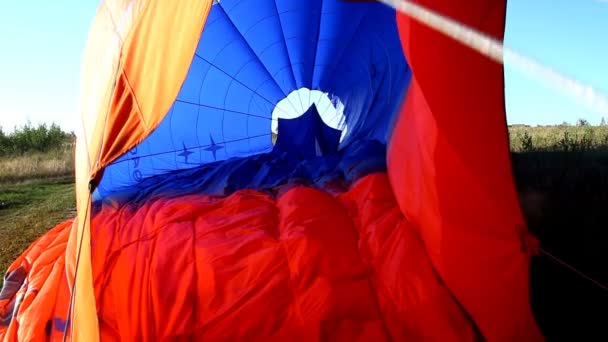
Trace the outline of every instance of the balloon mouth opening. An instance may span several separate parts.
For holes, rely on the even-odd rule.
[[[321,119],[325,125],[341,132],[339,141],[342,142],[346,136],[348,129],[344,112],[345,108],[344,104],[338,96],[319,90],[313,90],[303,87],[293,91],[277,103],[272,113],[271,128],[272,138],[272,145],[274,146],[278,140],[279,132],[279,119],[296,119],[307,113],[311,107],[315,106]]]

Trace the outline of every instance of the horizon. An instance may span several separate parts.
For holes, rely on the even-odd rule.
[[[588,127],[595,127],[608,126],[608,117],[604,117],[600,122],[595,124],[590,122],[584,118],[578,118],[575,122],[571,122],[565,121],[561,123],[541,124],[507,123],[507,127],[530,127],[534,128],[551,127],[567,126]],[[16,133],[22,131],[25,127],[36,128],[43,126],[49,128],[55,125],[59,127],[64,133],[75,134],[75,130],[66,129],[60,125],[54,122],[40,122],[35,124],[31,122],[26,122],[10,129],[6,129],[0,125],[0,132],[7,134]],[[584,124],[580,124],[580,120],[584,120]],[[279,135],[276,133],[271,133],[274,135]]]
[[[64,131],[75,131],[75,121],[79,120],[78,107],[80,67],[89,28],[100,1],[65,0],[62,5],[36,0],[0,3],[0,44],[12,53],[0,55],[0,104],[0,125],[4,132],[11,132],[29,122],[34,126],[42,123],[59,125]],[[532,58],[606,94],[608,87],[608,68],[603,66],[608,57],[608,45],[599,43],[608,29],[608,2],[604,0],[582,0],[575,3],[567,0],[538,0],[534,2],[523,0],[509,0],[508,4],[504,46]],[[509,60],[505,60],[505,97],[508,126],[523,125],[536,126],[559,125],[565,122],[575,126],[577,120],[584,119],[592,125],[599,125],[602,118],[608,119],[608,113],[599,108],[587,106],[557,89],[545,80],[532,78],[516,69]]]

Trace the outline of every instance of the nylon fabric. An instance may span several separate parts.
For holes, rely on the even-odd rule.
[[[193,168],[209,163],[268,152],[272,150],[272,113],[277,103],[299,88],[317,89],[344,103],[344,120],[349,129],[341,147],[359,139],[374,139],[385,142],[392,115],[399,104],[411,73],[402,52],[393,9],[378,3],[352,4],[337,0],[313,0],[304,2],[287,0],[224,0],[213,5],[196,49],[180,91],[158,127],[148,136],[105,168],[96,197],[103,198],[117,189],[135,186],[147,178],[177,170]],[[305,114],[312,99],[296,97],[289,104],[297,114]],[[317,109],[323,115],[326,107]],[[115,130],[126,130],[119,124]]]
[[[504,83],[502,66],[420,24],[400,15],[398,21],[404,49],[415,75],[392,135],[388,155],[388,170],[396,197],[404,213],[419,231],[435,268],[455,297],[478,325],[483,336],[491,341],[543,340],[529,305],[529,252],[524,248],[527,229],[519,207],[511,172],[504,102]],[[462,3],[421,0],[421,4],[499,39],[504,35],[505,3],[501,1],[478,0]]]
[[[70,293],[68,288],[65,270],[65,253],[70,230],[72,226],[72,220],[68,220],[56,226],[36,241],[18,258],[9,267],[5,281],[13,275],[23,272],[24,276],[18,278],[19,282],[15,284],[14,291],[6,291],[6,284],[0,296],[0,341],[46,341],[50,337],[54,340],[61,340],[66,325],[65,316],[68,311]]]
[[[129,187],[117,191],[95,202],[95,210],[103,204],[119,207],[126,205],[138,205],[152,198],[162,198],[177,197],[196,193],[214,196],[227,196],[239,190],[254,189],[273,192],[276,187],[288,184],[306,185],[319,188],[330,186],[346,190],[351,183],[370,173],[386,171],[386,145],[376,140],[355,142],[342,150],[327,155],[308,158],[298,158],[279,149],[270,153],[207,164],[198,168],[188,169],[149,178],[141,182],[137,188]],[[283,138],[279,138],[277,146]]]
[[[504,103],[502,67],[383,5],[332,0],[218,0],[146,1],[108,0],[103,2],[92,28],[83,71],[82,120],[76,147],[77,219],[64,222],[39,239],[10,266],[0,298],[0,340],[59,340],[70,326],[69,341],[120,340],[373,340],[489,341],[542,340],[529,305],[527,231],[518,203],[510,170]],[[504,33],[505,1],[494,0],[419,0],[422,4],[500,39]],[[291,111],[283,116],[275,113],[279,135],[275,146],[272,141],[273,111]],[[325,118],[323,102],[344,118]],[[324,101],[303,98],[298,94],[320,94]],[[68,315],[70,295],[75,293],[73,316]]]
[[[146,201],[143,205],[105,206],[93,219],[92,262],[101,341],[206,340],[322,341],[399,341],[418,340],[441,341],[475,341],[474,325],[460,308],[435,273],[416,230],[404,218],[392,193],[386,173],[373,173],[356,181],[348,192],[313,188],[300,185],[284,185],[276,195],[250,189],[240,190],[227,197],[192,195]],[[41,322],[36,339],[56,338],[64,318],[54,306],[65,306],[68,298],[43,295],[42,291],[52,291],[63,283],[59,277],[40,277],[45,280],[40,292],[30,291],[30,312],[36,311]],[[50,269],[64,257],[45,251],[45,256],[29,254],[34,262]],[[70,221],[48,234],[65,243]],[[11,324],[14,328],[23,317],[19,315]],[[32,250],[47,246],[39,241]],[[13,267],[24,264],[21,258]]]
[[[184,79],[201,31],[211,6],[211,0],[160,1],[150,0],[104,0],[91,29],[83,63],[81,110],[82,125],[77,131],[76,168],[76,190],[78,217],[69,241],[67,253],[68,279],[75,296],[73,311],[74,335],[76,341],[98,341],[90,263],[90,200],[89,187],[93,179],[97,184],[103,168],[146,137],[160,122],[173,102]],[[158,53],[158,51],[172,51],[172,53]],[[76,274],[76,259],[78,270]]]

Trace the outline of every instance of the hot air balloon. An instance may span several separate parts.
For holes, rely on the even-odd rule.
[[[34,243],[9,267],[0,297],[0,339],[27,341],[68,339],[81,341],[112,340],[294,340],[379,341],[388,340],[488,341],[542,340],[529,305],[527,231],[512,182],[505,117],[502,66],[381,3],[331,0],[292,1],[288,0],[105,0],[93,21],[82,70],[81,121],[76,150],[77,217],[58,225]],[[505,23],[505,1],[483,0],[450,1],[422,0],[416,2],[501,40]]]

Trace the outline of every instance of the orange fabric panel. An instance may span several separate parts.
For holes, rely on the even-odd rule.
[[[433,265],[451,292],[476,323],[484,337],[491,341],[538,340],[542,338],[531,311],[529,296],[529,253],[523,246],[527,231],[519,206],[512,178],[504,103],[504,83],[502,66],[437,32],[402,15],[398,15],[398,23],[405,53],[413,71],[414,77],[394,129],[388,155],[389,173],[395,194],[404,214],[420,233]],[[503,37],[506,2],[497,0],[445,1],[419,0],[421,4],[499,39]]]
[[[70,239],[67,254],[70,285],[74,274],[76,256],[81,255],[75,285],[76,295],[73,320],[75,329],[75,340],[96,340],[95,301],[93,297],[90,260],[90,231],[89,216],[86,208],[90,205],[88,185],[90,180],[99,177],[99,173],[105,166],[141,141],[159,124],[175,99],[189,68],[212,1],[189,0],[175,1],[149,0],[107,0],[102,3],[91,29],[83,65],[81,104],[82,126],[78,132],[76,163],[76,181],[78,220]]]
[[[107,0],[102,2],[92,26],[84,56],[82,76],[81,111],[83,130],[79,136],[86,143],[91,176],[142,140],[155,128],[165,115],[175,99],[189,68],[212,1],[188,0],[173,2],[154,0]]]
[[[123,43],[135,17],[140,14],[132,9],[128,11],[128,0],[115,0],[113,1],[102,1],[90,29],[84,52],[81,73],[81,84],[79,100],[81,124],[77,126],[78,144],[84,145],[84,151],[77,162],[77,167],[88,173],[97,160],[103,141],[95,137],[95,132],[103,130],[107,122],[106,120],[111,100],[114,95],[114,84],[120,69],[121,54]],[[116,22],[121,23],[121,30],[116,29]],[[143,1],[135,1],[140,4],[140,8]]]
[[[145,2],[138,3],[134,6],[142,11],[124,40],[121,50],[121,62],[116,75],[117,84],[115,86],[111,103],[106,115],[99,115],[105,120],[101,126],[97,126],[91,137],[94,143],[89,145],[89,156],[98,156],[99,162],[94,164],[91,171],[93,175],[141,141],[157,126],[166,114],[174,101],[187,74],[207,16],[213,1],[190,0],[172,1],[149,0]],[[122,11],[129,11],[129,6]]]
[[[108,123],[108,114],[111,109],[111,101],[115,94],[114,84],[121,73],[121,56],[124,43],[136,20],[140,15],[147,1],[111,0],[113,1],[102,1],[90,30],[82,66],[80,104],[82,125],[78,127],[75,165],[77,209],[78,213],[71,232],[66,253],[66,271],[70,292],[77,288],[72,321],[74,325],[74,340],[98,341],[95,301],[93,295],[90,257],[89,196],[88,185],[101,153],[103,144],[102,133]],[[77,255],[80,255],[78,267],[78,278],[74,279]]]
[[[67,283],[70,293],[75,292],[73,303],[69,317],[69,321],[71,325],[70,335],[72,340],[77,341],[99,341],[99,335],[96,302],[94,296],[91,266],[90,242],[90,211],[89,207],[90,203],[90,198],[86,197],[77,198],[78,216],[72,226],[67,244],[67,248],[65,258],[66,265],[65,272],[67,279]]]
[[[66,316],[69,297],[66,280],[64,259],[68,237],[72,223],[71,220],[59,224],[33,243],[22,255],[13,262],[8,271],[9,279],[16,282],[12,289],[6,285],[0,297],[0,341],[44,341],[48,339],[47,329],[53,328],[53,318],[59,309],[62,316]],[[7,326],[1,323],[8,319]]]

